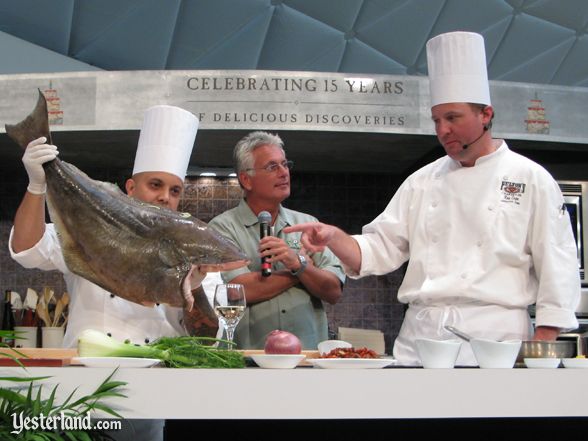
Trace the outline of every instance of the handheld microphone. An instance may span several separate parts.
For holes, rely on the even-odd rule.
[[[271,221],[271,214],[266,211],[261,211],[258,215],[258,219],[260,227],[260,239],[271,235],[271,231],[270,227]],[[267,257],[261,257],[261,273],[263,277],[267,277],[271,275],[272,271],[271,267],[271,263],[267,261]]]
[[[472,145],[482,138],[486,132],[489,128],[489,125],[484,125],[483,127],[483,131],[479,137],[478,137],[473,141],[467,144],[463,144],[462,148],[465,150],[466,149],[470,146]]]

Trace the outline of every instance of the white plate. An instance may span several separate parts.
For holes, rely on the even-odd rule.
[[[524,358],[524,362],[527,368],[557,368],[560,363],[560,358]]]
[[[588,358],[563,358],[562,362],[565,368],[588,368]]]
[[[305,358],[305,354],[252,354],[251,357],[256,364],[261,368],[272,369],[293,369]]]
[[[356,368],[361,369],[373,369],[382,368],[396,363],[396,360],[391,358],[374,359],[360,358],[313,358],[305,360],[316,367],[327,369],[352,369]]]
[[[145,358],[117,357],[77,357],[72,359],[72,363],[80,363],[88,367],[116,367],[139,368],[147,368],[159,363],[161,360],[157,359]]]

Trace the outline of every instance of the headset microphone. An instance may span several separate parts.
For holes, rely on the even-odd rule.
[[[462,148],[465,150],[466,149],[470,146],[475,143],[485,135],[486,131],[488,131],[490,126],[488,125],[484,125],[483,127],[483,131],[480,136],[473,141],[467,144],[463,144]]]

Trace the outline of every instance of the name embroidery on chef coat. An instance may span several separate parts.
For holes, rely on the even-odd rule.
[[[526,184],[507,181],[502,181],[501,187],[500,189],[502,193],[502,202],[511,203],[518,205],[520,205],[520,201],[525,191]]]

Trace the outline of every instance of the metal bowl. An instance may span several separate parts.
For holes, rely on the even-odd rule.
[[[576,342],[572,341],[559,340],[557,341],[523,341],[517,358],[517,362],[523,362],[525,358],[573,358],[576,354]]]

